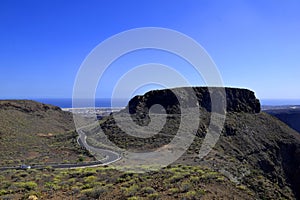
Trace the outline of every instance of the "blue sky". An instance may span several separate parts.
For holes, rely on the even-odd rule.
[[[56,98],[72,96],[73,86],[77,72],[84,59],[94,47],[104,40],[115,34],[129,29],[143,27],[162,27],[177,30],[193,38],[205,48],[216,64],[221,74],[225,86],[248,88],[254,90],[259,98],[288,99],[300,99],[300,55],[300,1],[253,0],[245,1],[213,1],[209,0],[181,1],[158,0],[146,1],[119,1],[105,0],[97,1],[45,0],[41,1],[25,0],[0,0],[0,98],[30,98],[51,97]],[[108,86],[98,93],[98,97],[109,97],[112,82],[104,83]],[[111,70],[110,76],[120,73],[117,67]],[[178,66],[178,70],[186,71]],[[202,80],[197,84],[203,84]],[[150,61],[145,58],[145,62]]]

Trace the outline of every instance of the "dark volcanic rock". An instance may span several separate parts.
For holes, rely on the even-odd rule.
[[[159,90],[154,90],[147,93],[141,96],[136,96],[130,100],[129,104],[129,111],[131,114],[135,113],[144,112],[148,112],[148,111],[152,105],[158,104],[164,107],[167,113],[171,114],[180,113],[180,107],[184,108],[189,107],[197,107],[198,105],[203,108],[210,112],[212,111],[212,102],[211,97],[213,96],[215,100],[215,111],[219,112],[223,112],[221,105],[226,102],[226,112],[238,112],[255,113],[259,113],[261,109],[259,100],[255,98],[254,92],[246,89],[229,88],[225,88],[211,87],[212,88],[204,87],[192,87],[194,88],[182,87],[184,88],[179,88]],[[226,93],[226,99],[224,96]]]
[[[258,99],[256,99],[254,92],[247,89],[227,88],[225,88],[226,92],[227,100],[227,111],[238,112],[257,113],[259,113],[261,110],[260,103]]]

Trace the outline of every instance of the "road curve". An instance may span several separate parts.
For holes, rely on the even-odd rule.
[[[60,164],[53,164],[37,165],[29,166],[33,169],[43,169],[49,167],[51,167],[57,169],[74,169],[79,168],[94,167],[107,165],[117,161],[121,159],[121,155],[116,152],[111,151],[111,150],[96,148],[91,146],[87,144],[86,139],[86,135],[82,129],[79,129],[78,132],[79,135],[77,140],[78,144],[87,149],[88,151],[96,153],[100,153],[100,154],[105,156],[105,158],[100,160],[86,163],[80,163]],[[17,169],[21,169],[21,167],[19,166],[2,166],[4,167],[0,167],[0,171]]]
[[[103,165],[107,165],[117,161],[121,159],[121,155],[116,152],[110,150],[98,148],[96,148],[87,144],[86,139],[87,136],[86,135],[82,129],[79,129],[78,132],[79,136],[77,142],[78,140],[79,145],[80,145],[85,148],[89,151],[91,152],[98,153],[105,156],[105,158],[98,161],[102,162]]]

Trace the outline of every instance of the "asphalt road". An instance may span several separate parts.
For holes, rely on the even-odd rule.
[[[79,168],[92,167],[108,165],[121,159],[121,156],[116,152],[111,151],[106,149],[102,149],[93,147],[87,144],[86,139],[86,135],[82,129],[79,129],[78,132],[79,136],[77,142],[78,140],[79,145],[80,145],[85,148],[91,152],[98,153],[105,156],[105,158],[97,161],[85,163],[64,164],[53,164],[37,165],[29,166],[33,169],[41,169],[45,168],[50,167],[57,169],[72,169]],[[21,167],[20,166],[16,166],[10,167],[12,166],[9,166],[5,167],[0,167],[0,171],[15,169],[21,169]]]
[[[106,164],[100,161],[93,161],[95,162],[83,163],[79,163],[61,164],[53,164],[37,165],[33,165],[29,167],[32,169],[44,169],[50,167],[57,169],[67,169],[91,167],[101,166],[106,165]],[[12,167],[0,167],[0,171],[15,169],[24,169],[25,171],[25,168],[21,168],[20,166],[14,166]]]
[[[86,139],[86,135],[82,129],[78,130],[79,137],[78,138],[78,142],[81,146],[85,148],[91,152],[98,153],[105,156],[105,158],[101,160],[98,161],[100,161],[105,165],[110,164],[117,161],[121,159],[121,156],[116,152],[111,151],[111,150],[96,148],[91,146],[87,144]]]

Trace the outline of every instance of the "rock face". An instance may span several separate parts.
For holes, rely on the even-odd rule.
[[[157,104],[161,105],[166,109],[167,113],[176,113],[180,112],[180,107],[194,107],[198,106],[203,108],[207,111],[212,111],[212,96],[215,100],[215,110],[218,112],[223,112],[218,106],[223,103],[225,103],[227,112],[236,112],[255,113],[259,113],[261,109],[259,100],[255,96],[254,92],[247,89],[230,88],[206,87],[195,87],[191,88],[185,87],[182,88],[169,89],[159,90],[155,90],[148,92],[142,96],[136,96],[132,99],[130,101],[128,105],[130,114],[136,113],[148,110],[152,105]]]

